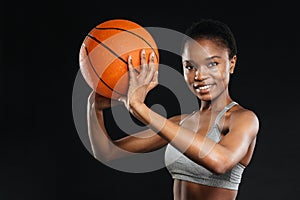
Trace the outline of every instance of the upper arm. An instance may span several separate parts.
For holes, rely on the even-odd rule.
[[[255,140],[257,133],[258,133],[259,123],[257,116],[251,111],[247,110],[239,110],[233,112],[230,117],[229,122],[229,131],[217,144],[213,145],[208,145],[213,147],[209,152],[203,159],[204,165],[216,173],[223,174],[245,158],[251,145]]]
[[[220,145],[226,149],[226,153],[230,156],[230,160],[234,163],[236,163],[240,161],[246,154],[251,144],[255,139],[258,132],[259,126],[259,122],[257,117],[254,112],[248,110],[244,110],[242,111],[234,111],[237,112],[232,114],[229,120],[229,131],[222,139],[219,143]]]

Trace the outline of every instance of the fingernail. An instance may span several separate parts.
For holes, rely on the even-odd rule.
[[[153,51],[152,50],[150,57],[151,57],[151,61],[155,62],[154,61],[154,56],[155,58],[154,54],[155,55]]]

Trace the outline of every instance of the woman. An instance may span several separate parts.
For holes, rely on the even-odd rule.
[[[167,145],[165,160],[168,169],[174,180],[174,199],[229,200],[235,200],[244,169],[251,161],[259,128],[259,120],[254,112],[241,106],[231,98],[228,87],[230,76],[234,71],[237,59],[237,49],[234,37],[229,27],[222,22],[210,19],[203,19],[192,25],[186,32],[187,37],[183,40],[182,59],[183,71],[185,80],[189,88],[200,100],[200,109],[190,114],[183,114],[167,119],[154,112],[144,103],[147,93],[158,85],[158,74],[155,70],[154,63],[154,53],[150,55],[149,63],[146,63],[146,56],[142,49],[141,54],[141,71],[138,76],[133,69],[132,60],[137,58],[128,57],[130,82],[127,96],[120,98],[128,110],[138,119],[150,128],[145,131],[114,141],[111,140],[105,129],[103,114],[103,109],[120,104],[120,101],[111,101],[95,93],[91,93],[89,100],[88,118],[90,139],[94,156],[100,159],[112,160],[126,155],[124,150],[123,154],[116,146],[128,151],[137,153],[154,151]]]

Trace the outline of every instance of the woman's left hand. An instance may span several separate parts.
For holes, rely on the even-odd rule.
[[[126,107],[130,112],[134,114],[132,110],[135,106],[139,104],[143,104],[146,97],[149,91],[156,87],[158,84],[158,72],[155,67],[154,58],[155,55],[153,51],[150,55],[149,62],[148,64],[146,60],[146,55],[144,50],[142,50],[141,53],[141,60],[140,73],[137,75],[132,63],[132,58],[130,55],[128,59],[129,75],[129,85],[127,95],[126,97],[121,97],[119,100],[123,101]]]

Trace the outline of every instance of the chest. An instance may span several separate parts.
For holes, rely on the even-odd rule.
[[[218,118],[218,113],[214,113],[208,112],[204,113],[198,112],[185,119],[181,125],[181,126],[189,129],[198,134],[205,136],[214,128],[217,128],[221,135],[225,135],[228,133],[229,129],[229,113],[225,113],[222,117]]]

